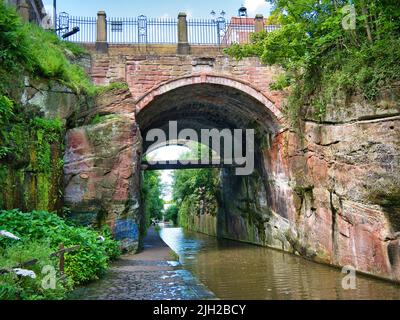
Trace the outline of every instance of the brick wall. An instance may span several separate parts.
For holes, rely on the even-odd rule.
[[[106,84],[116,81],[127,81],[135,101],[163,83],[185,77],[204,74],[231,78],[248,84],[265,95],[274,104],[279,107],[283,97],[281,93],[271,91],[269,86],[274,80],[279,71],[275,68],[262,65],[258,58],[248,58],[238,61],[221,53],[217,47],[192,47],[192,55],[176,55],[176,46],[167,45],[163,46],[111,46],[106,54],[93,53],[91,76],[96,84]]]

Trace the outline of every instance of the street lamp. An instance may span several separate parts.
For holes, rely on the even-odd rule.
[[[210,14],[213,18],[213,22],[214,21],[216,16],[216,13],[213,9],[210,13]],[[221,17],[223,18],[226,14],[226,13],[223,9],[220,13],[220,19]]]
[[[217,29],[217,33],[218,45],[222,44],[221,43],[221,38],[222,36],[225,32],[226,25],[226,21],[224,17],[226,14],[227,13],[223,10],[219,13],[219,17],[216,19],[215,20],[216,14],[216,13],[213,9],[210,14],[213,18],[212,17],[212,22],[215,23]]]
[[[80,28],[78,27],[74,27],[71,31],[67,32],[61,36],[63,37],[61,38],[65,39],[79,32],[80,30]]]

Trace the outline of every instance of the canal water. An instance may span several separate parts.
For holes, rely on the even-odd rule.
[[[218,239],[201,234],[187,231],[180,228],[163,228],[160,233],[163,240],[179,255],[181,264],[190,271],[220,299],[252,299],[263,300],[276,299],[280,300],[293,299],[400,299],[400,286],[387,282],[357,274],[355,290],[344,290],[341,285],[344,275],[340,270],[303,259],[294,255],[267,248],[252,245],[228,240]]]

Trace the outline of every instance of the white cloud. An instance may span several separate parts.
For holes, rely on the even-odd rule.
[[[193,18],[193,10],[191,9],[187,9],[183,11],[186,12],[187,16],[188,20],[189,19]]]
[[[172,17],[167,13],[165,13],[158,18],[163,19],[168,19]]]
[[[249,17],[253,17],[257,14],[262,14],[266,17],[269,13],[269,10],[271,6],[270,3],[269,3],[264,0],[245,0],[243,5],[247,8]]]

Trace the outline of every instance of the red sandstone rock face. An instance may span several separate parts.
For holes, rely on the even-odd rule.
[[[399,280],[397,235],[392,234],[398,231],[399,226],[391,222],[396,214],[396,208],[389,209],[376,203],[374,194],[384,180],[386,185],[394,185],[399,181],[400,165],[399,155],[400,117],[389,118],[343,124],[320,125],[307,121],[304,126],[304,139],[300,140],[297,136],[287,132],[281,136],[277,136],[273,145],[265,155],[266,169],[275,182],[275,187],[271,187],[272,193],[272,209],[281,215],[285,211],[293,230],[292,237],[296,238],[296,244],[315,259],[340,266],[351,265],[364,272],[388,278]]]
[[[228,228],[225,236],[266,245],[304,255],[319,261],[340,266],[351,265],[361,271],[400,281],[399,231],[396,215],[400,214],[391,197],[399,197],[400,174],[399,145],[399,104],[387,99],[372,106],[354,98],[350,105],[328,106],[325,120],[327,124],[319,124],[314,121],[305,121],[300,134],[284,130],[276,134],[269,148],[263,151],[266,188],[262,189],[267,197],[261,197],[259,191],[254,191],[253,196],[263,222],[263,213],[269,217],[263,225],[251,223],[239,214],[225,217]],[[127,207],[122,203],[131,197],[138,198],[139,190],[135,183],[133,189],[129,187],[129,179],[137,179],[139,173],[130,168],[130,162],[140,147],[137,136],[128,136],[133,131],[135,115],[131,113],[134,107],[137,112],[151,105],[156,97],[163,97],[171,90],[197,83],[228,81],[238,84],[236,89],[250,95],[261,95],[267,100],[265,104],[282,126],[286,126],[280,118],[282,94],[270,91],[269,86],[277,72],[274,68],[262,66],[257,59],[248,59],[238,62],[223,56],[217,56],[211,65],[202,64],[202,57],[166,55],[140,55],[121,50],[111,49],[109,55],[94,55],[92,76],[96,83],[105,84],[111,81],[127,81],[133,98],[119,94],[102,99],[99,109],[112,114],[123,113],[122,117],[99,125],[75,129],[69,133],[66,159],[67,201],[80,207],[82,203],[100,202],[107,209],[108,219],[112,225]],[[107,135],[108,140],[96,141]],[[201,92],[204,102],[208,98]],[[89,177],[82,179],[81,173]],[[166,104],[174,101],[166,99]],[[236,204],[232,199],[232,209]],[[213,102],[218,104],[215,96]]]
[[[130,103],[131,96],[126,92],[119,91],[107,94],[109,96],[100,98],[97,105],[96,111],[103,114],[112,113],[104,117],[100,123],[93,125],[87,125],[67,131],[65,158],[65,204],[71,208],[72,213],[80,219],[90,223],[105,222],[111,226],[115,234],[123,243],[124,248],[133,251],[137,249],[140,218],[139,210],[140,200],[139,174],[140,166],[141,137],[134,120],[134,115],[128,111],[133,107]],[[130,221],[128,226],[133,226],[130,235],[126,235],[126,221]],[[115,224],[123,221],[125,225],[123,231],[117,229]],[[121,238],[117,235],[122,232]]]

